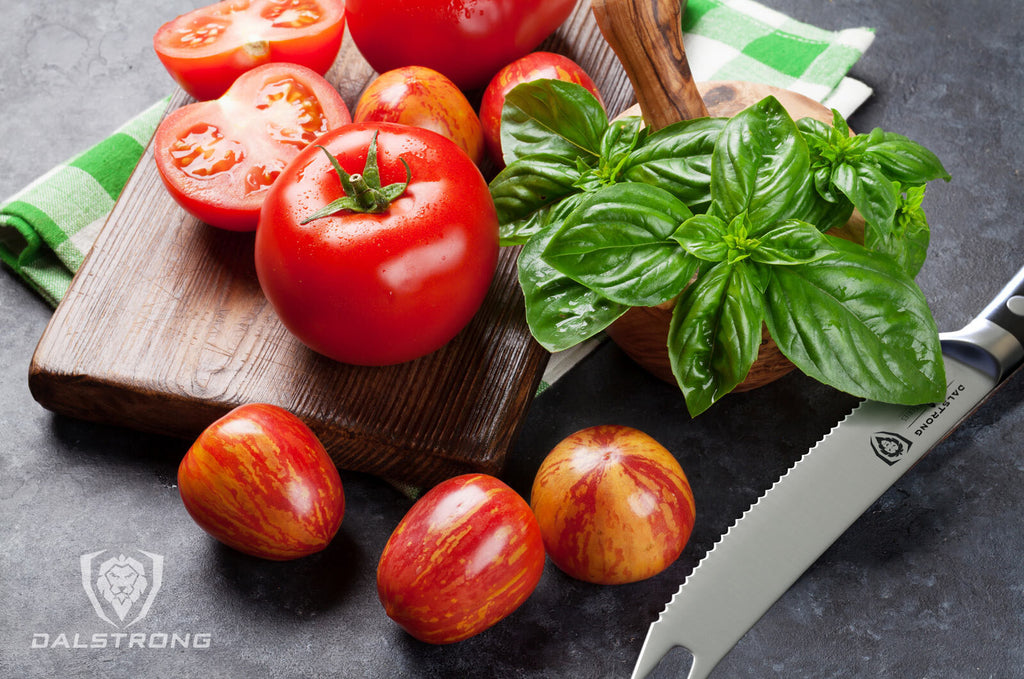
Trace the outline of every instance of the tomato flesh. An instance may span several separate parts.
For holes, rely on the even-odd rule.
[[[351,116],[342,98],[327,81],[311,70],[293,64],[267,64],[243,75],[230,90],[217,100],[189,104],[169,114],[161,123],[156,133],[155,156],[161,176],[174,199],[198,219],[214,226],[231,230],[250,231],[256,228],[260,208],[268,189],[295,155],[330,129],[351,122]]]
[[[181,87],[198,100],[214,99],[222,95],[242,73],[262,64],[273,62],[288,62],[303,65],[322,75],[333,65],[341,45],[345,24],[344,3],[337,0],[227,0],[187,13],[163,25],[154,36],[154,49],[167,70]]]

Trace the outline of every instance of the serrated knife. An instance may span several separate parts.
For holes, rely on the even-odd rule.
[[[802,457],[723,535],[687,578],[656,621],[650,627],[631,678],[646,678],[673,647],[682,646],[694,656],[687,679],[704,679],[739,640],[822,553],[897,480],[976,409],[989,395],[1024,363],[1024,271],[1023,267],[982,312],[960,331],[940,334],[947,378],[947,395],[944,402],[911,408],[865,400]]]

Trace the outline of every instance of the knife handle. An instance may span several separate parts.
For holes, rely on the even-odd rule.
[[[984,371],[1001,382],[1024,363],[1024,267],[1017,273],[976,318],[961,330],[941,335],[944,353]]]

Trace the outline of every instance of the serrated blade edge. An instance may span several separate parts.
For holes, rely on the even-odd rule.
[[[744,634],[800,576],[891,485],[974,410],[996,386],[996,379],[952,358],[946,357],[947,397],[942,403],[923,407],[898,406],[870,401],[861,403],[778,479],[721,537],[690,574],[650,628],[631,678],[645,678],[673,646],[684,646],[694,656],[688,679],[704,679]]]

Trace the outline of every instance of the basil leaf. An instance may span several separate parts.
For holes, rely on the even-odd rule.
[[[544,79],[520,84],[507,94],[503,108],[500,132],[504,159],[507,166],[524,157],[545,154],[571,159],[582,157],[588,158],[588,164],[594,165],[599,157],[602,138],[608,126],[607,116],[600,102],[583,86],[563,81]]]
[[[930,240],[930,230],[926,216],[921,206],[925,192],[925,186],[910,186],[901,197],[891,229],[887,231],[870,227],[865,234],[865,245],[871,250],[884,253],[892,257],[904,272],[913,277],[920,271],[925,260]]]
[[[899,195],[891,180],[875,164],[862,162],[857,164],[843,163],[833,168],[832,175],[832,182],[851,202],[861,213],[867,223],[888,230],[899,201]]]
[[[809,263],[774,268],[766,297],[766,324],[782,353],[808,376],[852,395],[891,403],[920,404],[941,399],[944,394],[945,378],[936,326],[922,291],[892,259],[877,256],[861,246],[837,238],[827,237],[834,251]]]
[[[837,191],[833,201],[828,200],[817,191],[810,188],[804,193],[805,199],[798,209],[793,210],[793,218],[815,225],[819,231],[825,232],[833,228],[839,227],[847,223],[852,215],[854,207],[850,200],[844,195]]]
[[[729,219],[745,211],[754,225],[776,222],[794,216],[792,211],[802,204],[810,162],[807,144],[787,112],[774,97],[768,97],[733,117],[724,127],[715,146],[712,162],[711,195],[723,218]]]
[[[725,118],[703,118],[671,124],[651,134],[640,147],[630,153],[623,163],[621,177],[623,181],[640,182],[657,186],[671,193],[697,213],[705,211],[711,199],[711,160],[716,140],[727,122]]]
[[[826,256],[831,250],[825,237],[816,226],[799,220],[787,220],[774,225],[758,237],[758,245],[752,249],[750,257],[755,262],[779,266],[784,266],[810,262]]]
[[[674,310],[669,329],[668,346],[672,370],[684,395],[689,413],[695,417],[736,387],[746,376],[757,357],[762,337],[763,307],[756,283],[758,266],[744,261],[733,264],[720,263],[701,275],[682,295]]]
[[[602,138],[600,150],[601,165],[616,165],[635,149],[646,143],[647,135],[647,130],[641,117],[637,116],[629,116],[612,121]]]
[[[580,172],[575,163],[560,156],[545,154],[530,157],[516,161],[505,167],[490,183],[490,190],[497,212],[499,223],[502,227],[502,238],[511,243],[532,231],[523,225],[532,222],[535,214],[578,190],[574,186],[580,177]]]
[[[722,262],[728,257],[729,247],[725,240],[729,225],[723,220],[716,216],[706,214],[695,216],[683,222],[671,237],[692,255],[702,260],[712,262]]]
[[[909,185],[919,185],[935,179],[950,181],[951,177],[935,154],[920,144],[898,134],[879,130],[880,142],[869,145],[864,154],[865,159],[877,164],[888,178]]]
[[[586,194],[552,238],[542,256],[555,269],[613,301],[634,306],[653,306],[672,299],[685,287],[696,269],[696,261],[670,237],[680,223],[692,216],[688,208],[670,194],[656,187],[637,183],[620,183]]]
[[[546,350],[554,352],[569,348],[595,335],[604,329],[628,310],[629,306],[615,303],[554,270],[540,257],[554,233],[552,229],[537,234],[522,248],[517,262],[519,282],[524,294],[527,322],[534,337]],[[563,219],[582,198],[582,194],[574,194],[552,209],[552,220]]]

